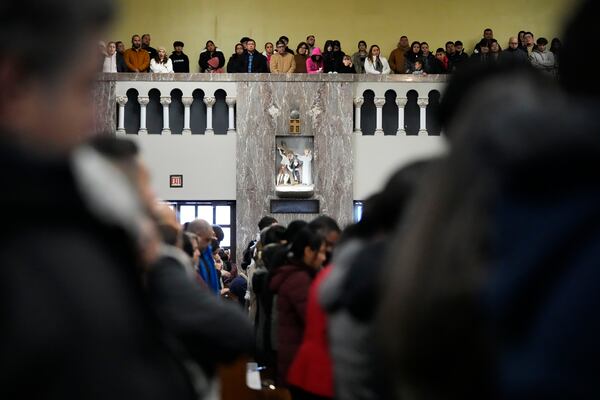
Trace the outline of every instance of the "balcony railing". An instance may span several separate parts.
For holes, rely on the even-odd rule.
[[[387,75],[383,76],[367,75],[323,74],[318,75],[296,74],[285,75],[267,74],[101,74],[99,81],[99,114],[103,111],[116,117],[100,119],[98,130],[111,131],[119,135],[134,134],[181,134],[185,135],[198,134],[233,134],[236,130],[236,103],[253,99],[237,99],[238,85],[267,83],[274,85],[286,85],[292,90],[297,90],[288,83],[305,83],[326,82],[352,86],[354,110],[347,110],[341,118],[353,118],[355,135],[439,135],[440,130],[436,123],[435,113],[447,79],[445,75],[414,76],[410,75]]]

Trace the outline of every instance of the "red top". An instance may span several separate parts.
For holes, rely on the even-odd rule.
[[[302,343],[290,368],[287,378],[288,383],[309,392],[320,396],[333,398],[333,373],[327,333],[327,317],[318,301],[319,285],[330,273],[332,267],[327,267],[318,273],[311,285],[309,291],[306,316],[306,325]]]

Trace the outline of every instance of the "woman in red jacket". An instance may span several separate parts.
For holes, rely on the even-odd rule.
[[[326,258],[326,248],[323,236],[306,227],[299,232],[291,246],[288,255],[288,262],[274,271],[269,286],[276,296],[275,302],[277,314],[277,379],[279,385],[284,384],[290,366],[301,344],[304,332],[309,288],[314,277]]]
[[[294,398],[311,399],[332,399],[334,394],[332,362],[329,349],[327,330],[327,322],[326,315],[318,300],[319,294],[319,288],[322,281],[326,279],[332,269],[328,266],[320,271],[312,283],[309,290],[306,318],[306,327],[302,343],[290,368],[286,381],[291,385]]]

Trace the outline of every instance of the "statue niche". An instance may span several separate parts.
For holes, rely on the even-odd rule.
[[[313,174],[312,167],[314,159],[314,138],[311,136],[300,136],[300,116],[297,111],[293,111],[290,116],[290,123],[289,127],[290,135],[276,137],[275,156],[276,161],[275,176],[276,193],[278,197],[295,198],[308,198],[313,196],[314,192]]]

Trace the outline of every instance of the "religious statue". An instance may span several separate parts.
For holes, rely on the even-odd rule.
[[[289,154],[289,159],[290,163],[288,167],[289,170],[291,171],[293,180],[293,184],[301,184],[302,182],[301,173],[300,171],[302,166],[302,162],[301,162],[296,154],[292,153]]]
[[[307,185],[312,185],[312,160],[313,158],[311,149],[305,148],[304,151],[304,155],[296,155],[302,164],[302,176],[301,180],[302,184]]]
[[[286,165],[283,164],[282,163],[278,174],[276,180],[276,185],[289,185],[290,183],[290,176],[287,169]]]
[[[275,192],[278,197],[297,198],[311,198],[314,194],[314,185],[312,176],[313,146],[313,138],[309,137],[295,136],[297,137],[284,136],[276,139],[276,156],[274,168],[275,186]]]

